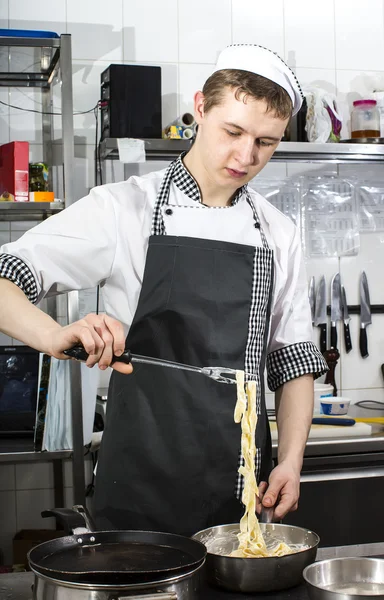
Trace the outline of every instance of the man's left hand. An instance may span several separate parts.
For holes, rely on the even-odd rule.
[[[274,520],[281,520],[288,512],[297,510],[300,491],[300,472],[288,462],[281,462],[271,473],[269,478],[268,487],[263,481],[260,486],[262,504],[266,507],[275,507],[274,514]]]

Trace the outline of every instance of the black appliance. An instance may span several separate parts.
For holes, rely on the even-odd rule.
[[[147,66],[112,64],[101,73],[101,140],[108,138],[162,138],[161,92],[161,68],[157,66]]]
[[[40,353],[27,346],[0,346],[0,437],[32,437],[34,433],[38,387]]]

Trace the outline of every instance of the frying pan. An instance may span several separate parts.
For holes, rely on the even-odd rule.
[[[42,513],[43,517],[54,516],[68,529],[73,531],[73,535],[63,537],[40,544],[30,551],[28,557],[31,569],[40,574],[56,580],[78,583],[110,585],[122,585],[153,582],[169,577],[188,573],[204,563],[207,548],[201,543],[184,536],[165,533],[145,531],[90,531],[84,516],[75,509],[85,510],[82,506],[72,509],[53,509]]]

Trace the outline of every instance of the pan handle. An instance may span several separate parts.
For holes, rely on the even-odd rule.
[[[94,532],[98,529],[97,528],[94,521],[86,507],[85,507],[81,505],[74,505],[72,508],[75,512],[79,514],[83,517],[85,524],[85,525],[90,532]]]
[[[129,596],[130,597],[123,596],[119,596],[116,600],[177,600],[177,594],[174,592],[159,592],[159,593],[139,595]]]
[[[86,525],[86,522],[83,515],[76,511],[68,508],[53,508],[55,509],[46,510],[41,512],[41,516],[44,518],[49,517],[55,517],[59,523],[63,526],[65,531],[70,534],[89,533],[89,531]]]

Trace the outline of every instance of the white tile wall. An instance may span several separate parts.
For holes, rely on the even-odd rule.
[[[219,49],[231,43],[231,0],[194,0],[193,8],[189,0],[179,0],[179,62],[184,63],[215,63],[216,61]]]
[[[184,64],[180,63],[179,68],[179,87],[180,91],[179,106],[180,115],[186,112],[191,112],[193,115],[193,108],[194,106],[193,99],[195,92],[202,89],[204,83],[212,72],[213,65],[199,64]]]
[[[34,112],[27,112],[14,108],[10,108],[9,126],[10,130],[9,134],[10,140],[14,141],[18,140],[21,141],[25,140],[36,143],[41,143],[42,139],[42,134],[41,130],[42,124],[42,118],[41,114]],[[42,111],[41,94],[37,89],[32,91],[27,88],[10,88],[9,103],[16,107],[31,110]]]
[[[24,0],[11,0],[9,3],[9,27],[17,29],[35,29],[53,31],[59,34],[66,33],[66,3],[61,0],[36,0],[36,2],[30,3]]]
[[[179,51],[178,5],[177,0],[163,0],[159,2],[148,0],[142,0],[138,2],[132,2],[128,0],[123,0],[123,18],[122,22],[124,41],[124,61],[161,63],[166,62],[177,63]]]
[[[72,53],[73,59],[90,60],[106,60],[110,62],[121,62],[123,58],[123,32],[122,28],[123,0],[109,0],[107,12],[105,2],[101,0],[67,0],[67,33],[72,34]],[[83,32],[87,28],[87,33]]]
[[[6,105],[0,103],[0,143],[7,143],[10,141],[9,134],[9,107],[5,106]],[[10,99],[9,97],[8,88],[2,88],[0,91],[0,101],[10,105]],[[1,66],[0,68],[5,68],[7,67]]]
[[[8,19],[9,15],[9,11],[8,2],[4,1],[3,1],[0,6],[0,28],[8,28],[9,26]]]
[[[11,464],[0,464],[0,490],[4,492],[4,491],[15,490],[15,465]]]
[[[258,44],[269,48],[283,57],[285,53],[284,42],[284,19],[283,0],[269,0],[269,2],[256,2],[253,0],[235,0],[232,4],[232,43],[249,43]]]
[[[33,489],[16,491],[17,526],[18,530],[25,529],[55,529],[55,518],[43,518],[41,515],[42,510],[52,507],[54,507],[54,488],[47,488],[45,489]]]
[[[285,58],[291,66],[327,69],[335,69],[335,44],[334,21],[334,0],[322,0],[321,4],[309,4],[304,0],[284,0],[285,44]]]
[[[92,1],[58,0],[14,0],[0,2],[0,26],[47,29],[72,33],[74,68],[74,111],[91,109],[99,98],[100,72],[112,62],[161,65],[162,69],[163,126],[183,112],[193,110],[193,96],[210,74],[218,52],[228,43],[257,43],[269,47],[283,56],[296,71],[304,86],[316,85],[331,93],[337,92],[339,107],[344,117],[343,136],[349,137],[349,113],[353,99],[368,95],[376,88],[384,89],[384,25],[382,0],[372,0],[365,4],[358,0],[325,0],[314,2],[303,0],[271,0],[263,3],[252,0],[197,0],[192,4],[186,0],[143,0],[136,2],[129,0]],[[52,476],[49,466],[0,465],[0,546],[7,562],[11,560],[11,539],[15,531],[23,527],[47,527],[40,517],[40,511],[53,502]],[[384,387],[379,368],[384,358],[383,335],[383,316],[373,315],[373,325],[368,330],[370,357],[362,361],[358,351],[358,317],[353,315],[351,325],[353,350],[347,357],[341,346],[341,358],[336,371],[340,390],[354,401],[361,399],[384,400]],[[384,303],[380,256],[384,245],[383,234],[363,237],[359,256],[341,260],[339,266],[350,302],[357,302],[357,279],[362,268],[367,270],[373,302]],[[74,175],[77,196],[83,196],[93,184],[93,149],[95,129],[94,116],[90,114],[75,116],[76,154]],[[41,149],[40,116],[34,113],[25,113],[0,105],[0,143],[12,139],[27,139],[35,144],[31,149],[31,158],[38,158]],[[270,163],[263,173],[263,177],[295,177],[305,172],[355,174],[361,168],[382,178],[382,167],[368,168],[345,165],[315,165]],[[30,109],[41,109],[40,93],[25,89],[0,90],[0,100]],[[338,266],[337,261],[307,261],[308,276],[326,274],[328,285]],[[11,225],[0,222],[0,243],[17,237],[32,223]],[[65,486],[67,505],[72,503],[72,493],[70,467],[66,465]],[[124,177],[121,165],[108,163],[109,178],[119,180]],[[164,167],[164,163],[148,163],[140,167],[140,173]],[[60,168],[55,166],[54,173],[58,186],[58,197],[62,197]],[[54,109],[60,109],[60,89],[57,84],[54,89]],[[60,164],[60,144],[55,144],[54,163]],[[65,309],[59,304],[59,316],[64,319]],[[10,343],[10,339],[0,335],[0,343]],[[60,141],[61,131],[58,126],[55,136]],[[273,403],[273,397],[269,394],[267,403]],[[318,340],[318,332],[314,330],[314,340]]]
[[[382,57],[384,53],[384,32],[383,28],[384,18],[384,6],[382,0],[370,0],[369,4],[365,4],[357,0],[335,0],[335,29],[336,51],[336,69],[346,69],[366,71],[371,70],[383,70]]]
[[[299,81],[304,91],[308,87],[318,87],[325,90],[328,94],[336,94],[336,73],[334,69],[321,69],[313,68],[297,67],[295,71]]]

